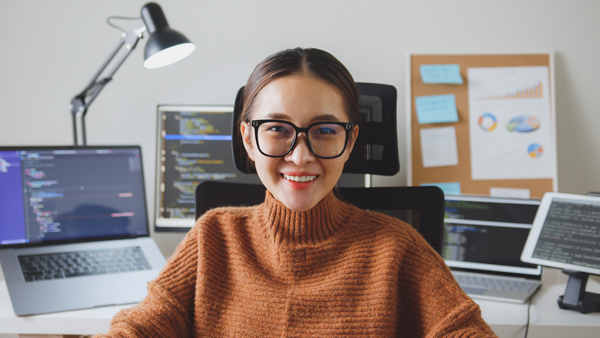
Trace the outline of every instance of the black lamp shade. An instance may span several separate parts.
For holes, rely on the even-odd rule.
[[[145,57],[144,66],[147,68],[157,68],[165,66],[178,61],[186,57],[192,53],[195,47],[184,35],[170,28],[165,16],[160,6],[155,3],[149,3],[142,7],[141,13],[142,18],[150,35],[147,43],[145,47]]]

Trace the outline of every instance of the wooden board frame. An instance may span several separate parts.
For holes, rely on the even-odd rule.
[[[493,54],[449,54],[409,53],[408,57],[407,110],[407,124],[408,128],[407,139],[409,159],[408,172],[408,185],[415,185],[450,182],[459,182],[462,194],[490,195],[490,188],[528,189],[531,198],[541,198],[545,192],[557,191],[557,165],[555,159],[552,170],[552,178],[534,179],[473,180],[471,173],[471,154],[469,128],[469,106],[467,69],[473,67],[508,67],[531,66],[548,66],[549,72],[551,118],[554,149],[556,149],[556,128],[553,53],[547,53]],[[458,153],[458,165],[438,167],[424,167],[421,148],[420,130],[426,128],[451,126],[455,127],[456,133]],[[445,95],[454,93],[459,117],[459,122],[452,123],[418,124],[415,103],[415,97],[433,95]],[[458,64],[464,84],[426,84],[422,82],[420,75],[420,65],[441,65],[443,64]]]

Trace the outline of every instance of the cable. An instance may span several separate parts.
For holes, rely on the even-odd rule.
[[[141,20],[141,18],[139,17],[131,17],[115,16],[111,16],[106,19],[107,24],[112,27],[126,33],[127,31],[123,28],[120,26],[116,25],[111,22],[111,20],[115,19],[122,20]]]
[[[528,330],[530,325],[530,312],[533,296],[529,299],[527,310],[527,319],[526,323],[525,330],[524,338],[527,338],[528,334]]]

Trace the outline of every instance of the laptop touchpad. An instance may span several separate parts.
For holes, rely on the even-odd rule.
[[[92,306],[99,306],[123,304],[139,302],[142,297],[129,276],[124,276],[108,275],[106,276],[78,277],[71,279],[56,280],[59,290],[64,302],[67,307],[80,308],[88,307],[93,304]],[[92,303],[88,301],[92,299]],[[89,299],[85,302],[84,299]]]

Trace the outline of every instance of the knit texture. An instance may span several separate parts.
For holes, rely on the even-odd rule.
[[[182,242],[157,279],[149,284],[147,297],[138,305],[121,311],[112,319],[110,332],[95,337],[337,337],[355,336],[376,337],[496,337],[481,317],[479,307],[458,286],[442,259],[411,226],[395,218],[374,212],[365,211],[340,201],[331,193],[313,209],[305,212],[292,212],[267,192],[265,202],[258,206],[220,208],[209,211],[201,217]]]

